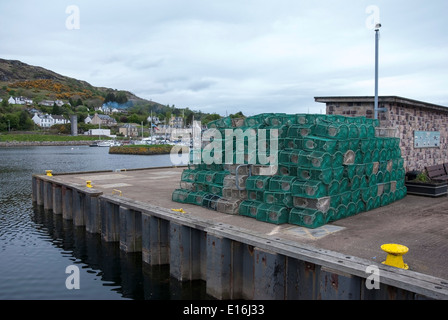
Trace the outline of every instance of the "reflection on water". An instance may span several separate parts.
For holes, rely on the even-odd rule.
[[[21,147],[17,148],[0,148],[0,299],[197,299],[205,298],[205,283],[201,281],[181,283],[169,277],[169,266],[151,267],[142,262],[140,254],[127,254],[120,250],[118,243],[103,243],[99,235],[87,233],[84,227],[74,227],[73,223],[33,205],[31,197],[31,177],[33,173],[44,173],[46,169],[56,172],[68,172],[144,168],[170,165],[169,156],[144,156],[110,155],[107,148],[71,147]],[[80,270],[80,290],[68,290],[64,284],[68,276],[65,272],[67,265],[76,264]]]
[[[119,294],[119,298],[140,299],[157,299],[161,300],[176,299],[202,299],[207,298],[203,281],[180,282],[170,277],[168,265],[160,266],[150,266],[142,261],[141,253],[127,253],[119,249],[119,242],[103,242],[100,235],[86,232],[84,227],[75,227],[71,221],[62,219],[62,215],[54,215],[50,212],[44,210],[42,206],[34,206],[34,212],[33,221],[42,231],[48,235],[47,240],[55,247],[59,249],[61,254],[74,264],[78,265],[85,273],[80,276],[80,290],[66,290],[64,298],[74,298],[79,297],[85,300],[85,295],[80,291],[95,291],[96,285],[90,282],[95,281],[100,282],[102,286],[108,287],[110,291]],[[83,281],[85,274],[90,281]],[[93,299],[100,298],[93,295]]]

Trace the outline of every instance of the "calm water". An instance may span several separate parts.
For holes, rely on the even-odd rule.
[[[91,148],[87,146],[78,147],[42,147],[0,148],[0,299],[165,299],[206,299],[204,282],[200,281],[181,283],[169,277],[169,266],[151,267],[141,262],[141,254],[127,254],[119,250],[117,243],[103,243],[100,236],[86,233],[83,227],[73,227],[72,223],[41,209],[33,207],[31,196],[31,177],[33,173],[44,173],[46,169],[55,172],[65,172],[143,168],[170,165],[169,155],[151,156],[109,155],[108,148]],[[66,267],[75,264],[80,268],[80,290],[68,290],[64,284],[69,274],[65,273]]]

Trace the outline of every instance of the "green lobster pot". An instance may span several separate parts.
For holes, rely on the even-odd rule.
[[[376,145],[376,149],[380,150],[383,149],[383,139],[379,137],[375,139]]]
[[[337,140],[337,151],[344,153],[345,153],[349,150],[350,146],[350,141],[348,140]]]
[[[325,119],[329,116],[326,115],[314,114],[296,114],[296,123],[300,125],[309,124],[315,125],[319,118],[320,119]]]
[[[364,188],[360,189],[360,194],[361,200],[364,200],[362,201],[367,202],[371,197],[371,189],[369,188]]]
[[[184,169],[181,175],[181,181],[188,182],[195,182],[196,180],[197,173],[202,172],[196,169]]]
[[[325,214],[319,211],[310,209],[294,208],[290,212],[289,219],[289,223],[292,224],[301,226],[313,229],[322,226],[326,223]]]
[[[344,177],[349,178],[347,179],[352,179],[356,174],[356,165],[352,164],[353,165],[348,165],[344,166],[344,174],[343,172]]]
[[[358,190],[351,191],[351,201],[355,203],[359,200],[361,199],[361,189],[356,189]]]
[[[225,169],[224,171],[215,172],[217,173],[214,176],[214,181],[212,181],[216,184],[222,185],[225,177],[231,173]]]
[[[314,199],[310,198],[298,197],[293,197],[293,206],[295,207],[311,209],[317,210],[322,212],[325,213],[330,209],[332,204],[332,200],[331,197],[325,197]]]
[[[357,150],[360,148],[360,141],[362,140],[354,138],[351,138],[347,141],[349,141],[349,149],[352,150],[356,151]]]
[[[360,139],[360,141],[359,146],[362,152],[365,152],[370,151],[374,149],[376,144],[374,139]]]
[[[369,211],[374,209],[375,207],[375,198],[372,197],[370,198],[366,201],[365,202],[366,207],[366,211]]]
[[[387,149],[381,149],[379,153],[380,153],[379,156],[379,161],[382,162],[387,161],[388,151]]]
[[[378,195],[379,189],[378,184],[374,185],[370,187],[369,186],[371,197],[376,197]]]
[[[405,186],[401,186],[403,187],[398,188],[395,193],[395,200],[399,200],[403,199],[406,195],[407,194],[407,190]]]
[[[280,224],[288,223],[289,219],[289,209],[283,206],[275,205],[271,205],[267,210],[266,214],[267,218],[266,222],[279,225]]]
[[[239,209],[239,215],[245,216],[253,218],[257,218],[257,215],[261,208],[265,207],[269,207],[268,205],[260,201],[243,200],[240,205],[238,211]]]
[[[362,212],[365,212],[366,210],[366,205],[364,201],[360,199],[356,203],[356,214],[358,214]]]
[[[336,123],[328,121],[322,120],[316,122],[316,124],[314,130],[315,135],[328,138],[337,139],[337,140],[348,139],[349,135],[349,128],[346,124],[342,123]]]
[[[252,127],[266,124],[265,121],[266,118],[275,114],[271,113],[264,113],[257,115],[248,117],[244,119],[244,126],[247,127]]]
[[[390,202],[390,194],[388,193],[383,193],[380,198],[381,198],[381,206],[385,206],[389,204]]]
[[[375,174],[371,174],[366,176],[366,180],[367,186],[371,187],[372,186],[376,185],[377,183],[377,175]]]
[[[352,196],[352,192],[350,191],[345,191],[347,192],[340,193],[340,204],[347,206],[348,204],[351,200]]]
[[[333,222],[337,220],[337,213],[335,208],[330,208],[325,214],[325,223],[328,223]]]
[[[288,164],[279,163],[278,167],[278,171],[279,175],[284,176],[297,176],[298,172],[298,168],[296,165],[292,165]]]
[[[352,177],[354,178],[349,179],[350,190],[354,191],[359,189],[361,184],[361,177],[357,175],[356,175]]]
[[[373,198],[374,200],[374,209],[379,208],[381,205],[381,196],[378,196]]]
[[[289,208],[293,207],[293,200],[292,195],[288,192],[289,193],[283,192],[279,192],[268,191],[264,192],[264,202],[268,204],[272,204],[284,206]]]
[[[369,151],[362,152],[363,163],[371,163],[372,161],[372,151],[368,150]]]
[[[361,136],[361,131],[359,126],[353,123],[351,124],[349,124],[348,127],[349,131],[348,136],[349,139],[358,138],[362,137]],[[365,133],[364,136],[365,138]]]
[[[251,176],[246,179],[246,189],[248,190],[261,191],[267,190],[269,186],[269,182],[271,178],[270,176]]]
[[[209,188],[208,184],[196,182],[193,185],[193,190],[196,192],[208,192]]]
[[[315,136],[309,136],[304,138],[303,139],[303,143],[301,147],[305,150],[312,151],[319,151],[324,152],[333,153],[337,151],[338,143],[338,141],[333,139],[324,138]]]
[[[269,182],[268,187],[269,191],[284,192],[290,192],[292,184],[297,178],[293,176],[272,176],[269,180]]]
[[[202,207],[212,210],[217,210],[217,203],[220,198],[221,198],[219,195],[211,194],[210,193],[203,196],[202,205]]]
[[[223,186],[221,185],[214,184],[210,184],[208,187],[208,191],[213,194],[217,195],[222,196],[222,194]]]
[[[187,203],[188,197],[189,195],[192,191],[181,189],[177,189],[173,191],[172,196],[172,200],[176,202],[183,203]]]
[[[365,172],[366,176],[369,176],[373,174],[374,172],[374,163],[372,162],[368,162],[364,164]]]
[[[265,123],[269,126],[275,126],[290,125],[295,123],[296,121],[295,116],[293,115],[282,114],[278,113],[280,114],[276,114],[266,117],[265,119]]]
[[[334,180],[329,184],[325,184],[320,181],[311,180],[303,182],[298,180],[293,183],[291,192],[293,196],[304,197],[317,198],[334,195],[339,193],[339,181]]]
[[[339,220],[344,218],[347,217],[347,206],[343,204],[341,204],[335,209],[336,211],[336,216],[335,220]]]
[[[247,198],[248,200],[257,201],[263,201],[264,195],[264,191],[261,191],[247,190]]]
[[[349,204],[347,206],[346,217],[352,216],[356,214],[357,212],[357,208],[355,203],[353,202],[349,202]]]
[[[380,159],[380,154],[378,149],[373,149],[372,151],[371,158],[372,162],[378,162]]]
[[[366,137],[367,139],[369,132],[368,134],[368,129],[366,125],[365,124],[361,124],[358,126],[359,138],[365,139]]]
[[[341,203],[341,194],[335,194],[337,195],[330,196],[330,208],[334,208],[333,209],[338,207]]]
[[[331,154],[329,153],[317,151],[308,152],[310,151],[300,151],[299,153],[298,162],[299,166],[320,169],[328,168],[332,167],[333,163],[333,158]]]
[[[334,178],[334,180],[338,180],[340,168],[344,169],[341,167],[334,170],[332,168],[322,169],[317,169],[301,167],[297,167],[297,179],[304,181],[310,180],[314,180],[321,181],[327,184],[331,182]]]
[[[298,138],[288,137],[284,139],[284,149],[303,149],[303,143],[304,139],[302,138]]]
[[[296,138],[303,138],[308,136],[311,135],[315,126],[314,124],[295,124],[290,126],[287,132],[287,137]]]

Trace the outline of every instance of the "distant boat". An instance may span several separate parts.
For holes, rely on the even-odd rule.
[[[122,144],[123,143],[113,140],[99,140],[101,141],[96,141],[91,144],[90,143],[90,147],[104,147],[121,146]]]

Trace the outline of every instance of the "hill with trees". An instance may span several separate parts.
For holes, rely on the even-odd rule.
[[[30,130],[36,128],[30,118],[34,115],[29,110],[35,110],[54,115],[63,115],[68,118],[75,113],[78,117],[78,123],[82,123],[88,115],[93,115],[95,110],[105,105],[111,108],[123,109],[127,112],[112,115],[118,122],[125,123],[130,122],[147,125],[147,119],[149,115],[157,116],[161,122],[174,116],[184,118],[184,123],[190,124],[193,119],[200,120],[204,123],[220,118],[221,115],[204,113],[186,108],[178,108],[173,105],[166,105],[141,98],[129,91],[93,86],[87,82],[64,76],[41,67],[29,65],[17,60],[0,59],[0,97],[2,101],[0,105],[0,131],[13,130]],[[10,97],[24,97],[33,102],[21,105],[7,102]]]

